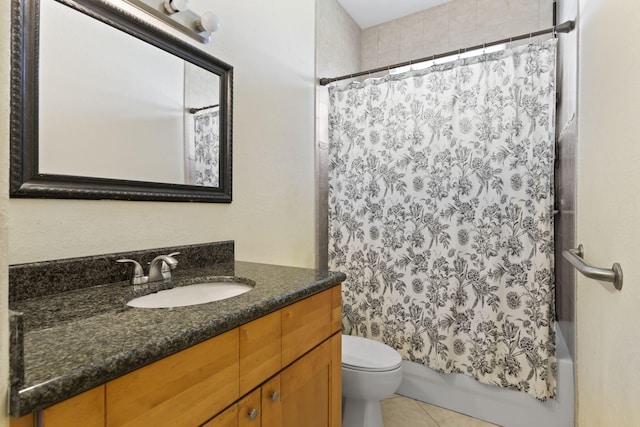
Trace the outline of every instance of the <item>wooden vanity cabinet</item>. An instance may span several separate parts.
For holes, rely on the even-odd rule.
[[[46,409],[42,412],[44,427],[95,426],[118,427],[122,426],[249,427],[341,427],[341,352],[340,289],[338,285],[170,356]],[[11,422],[11,427],[21,425],[22,418]]]

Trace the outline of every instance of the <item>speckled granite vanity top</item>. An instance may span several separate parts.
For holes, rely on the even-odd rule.
[[[12,369],[24,370],[20,378],[12,377],[11,415],[17,417],[48,406],[136,369],[342,282],[346,277],[341,273],[321,272],[309,269],[230,261],[226,251],[215,263],[207,266],[186,265],[193,268],[178,268],[171,280],[174,285],[186,285],[207,277],[232,276],[253,280],[257,284],[250,292],[228,299],[204,304],[166,309],[143,309],[127,307],[125,303],[141,291],[123,281],[10,301],[11,310],[23,313],[20,322],[12,322],[12,331],[19,326],[24,328],[22,361],[19,348],[12,348]],[[17,340],[12,332],[12,347],[19,347]],[[227,242],[231,247],[231,258],[233,254],[233,242]],[[113,254],[107,261],[122,254]]]

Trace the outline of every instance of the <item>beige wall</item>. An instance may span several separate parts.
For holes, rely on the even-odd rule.
[[[362,70],[375,68],[480,44],[552,26],[552,0],[452,0],[439,6],[363,30],[362,35],[361,64]]]
[[[610,267],[613,262],[619,262],[624,270],[624,288],[618,293],[610,284],[595,282],[579,275],[577,289],[578,420],[581,427],[626,426],[640,426],[640,370],[637,365],[640,352],[640,267],[637,250],[640,239],[640,198],[638,192],[640,185],[640,145],[637,124],[640,113],[640,84],[637,79],[640,68],[640,51],[637,46],[640,36],[640,28],[637,21],[640,16],[640,2],[633,0],[581,0],[579,6],[580,25],[579,40],[579,109],[577,241],[584,244],[587,262],[602,267]]]
[[[220,17],[223,26],[205,49],[234,66],[233,203],[229,205],[218,204],[106,201],[11,199],[9,214],[9,264],[120,251],[233,239],[236,243],[236,257],[240,260],[314,267],[314,84],[314,34],[315,2],[311,0],[280,0],[276,2],[232,2],[195,0],[190,3],[194,11],[213,9]]]

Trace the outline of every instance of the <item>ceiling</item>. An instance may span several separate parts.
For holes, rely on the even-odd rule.
[[[362,29],[392,20],[448,2],[449,0],[337,0],[342,6]]]

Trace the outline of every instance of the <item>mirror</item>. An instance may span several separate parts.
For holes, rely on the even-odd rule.
[[[100,0],[12,0],[14,4],[12,20],[12,78],[11,197],[30,197],[221,202],[231,202],[231,147],[232,67],[202,51],[157,29],[139,18]]]

